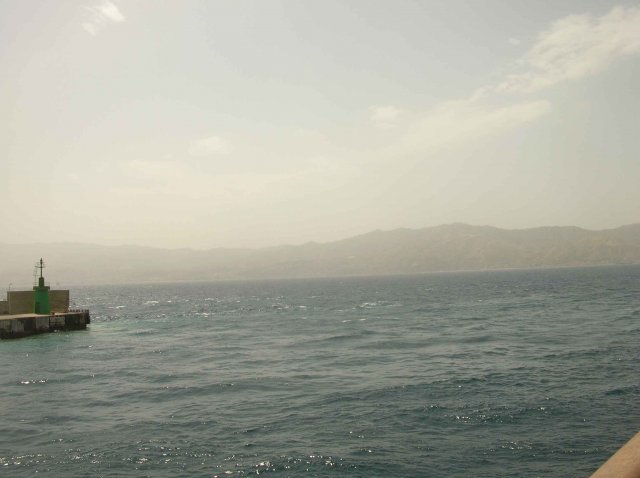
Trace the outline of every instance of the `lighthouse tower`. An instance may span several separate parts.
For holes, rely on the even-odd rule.
[[[40,269],[40,275],[38,279],[38,286],[34,285],[34,313],[39,314],[50,314],[51,312],[49,300],[49,293],[50,287],[45,285],[43,274],[43,268],[45,267],[42,257],[36,265],[36,269]]]

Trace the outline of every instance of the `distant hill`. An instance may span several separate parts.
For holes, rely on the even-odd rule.
[[[545,227],[521,230],[506,230],[493,227],[452,224],[420,229],[400,229],[389,231],[376,231],[335,242],[253,249],[214,249],[206,251],[186,249],[162,249],[133,246],[110,247],[86,244],[38,244],[20,245],[0,244],[0,288],[13,281],[13,285],[30,285],[32,268],[38,258],[43,257],[49,266],[46,276],[52,286],[91,283],[114,283],[160,281],[291,278],[414,273],[444,271],[640,263],[640,223],[607,230],[592,231],[574,227]]]

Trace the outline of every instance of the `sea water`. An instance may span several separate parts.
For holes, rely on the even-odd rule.
[[[386,277],[80,287],[72,288],[75,305],[91,308],[92,323],[87,330],[0,341],[0,475],[10,477],[178,477],[250,476],[383,477],[586,477],[640,428],[640,266],[438,274]]]

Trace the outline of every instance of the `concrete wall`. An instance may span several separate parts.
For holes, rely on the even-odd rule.
[[[4,320],[0,321],[0,330],[6,334],[19,334],[40,333],[49,331],[49,317],[33,317],[31,318],[17,318],[10,320]]]
[[[8,291],[7,295],[8,299],[8,309],[6,313],[11,314],[34,313],[34,291]],[[49,290],[49,300],[51,312],[67,312],[69,308],[70,298],[69,290]],[[0,313],[2,313],[2,307],[0,302]]]
[[[52,313],[55,312],[59,313],[66,312],[69,310],[70,297],[69,290],[51,290],[49,293],[49,299],[51,311]]]
[[[0,334],[7,334],[11,333],[12,327],[12,322],[14,321],[8,320],[0,320]]]
[[[22,314],[33,313],[34,309],[34,291],[8,291],[7,294],[9,309],[9,314]]]
[[[58,330],[80,330],[85,329],[90,322],[90,316],[88,311],[79,311],[79,312],[59,314],[50,316],[29,314],[17,316],[0,317],[0,339],[22,337],[39,333],[52,332]]]
[[[0,315],[9,313],[9,308],[7,299],[3,301],[0,301]]]

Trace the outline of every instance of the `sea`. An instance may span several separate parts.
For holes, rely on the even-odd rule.
[[[71,288],[73,304],[91,309],[92,322],[86,331],[62,332],[0,342],[0,477],[239,477],[263,475],[277,477],[587,477],[640,429],[640,265],[320,279],[81,286]]]

